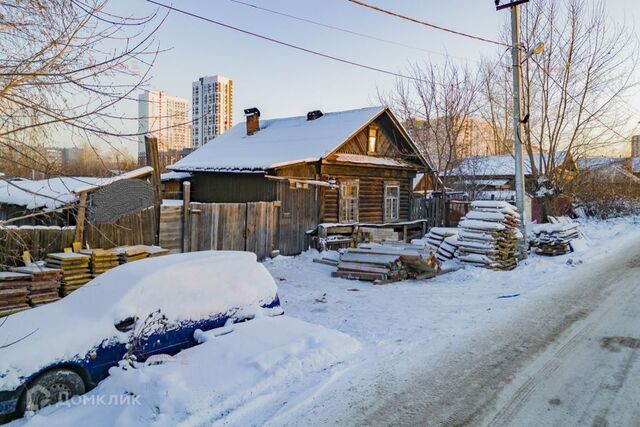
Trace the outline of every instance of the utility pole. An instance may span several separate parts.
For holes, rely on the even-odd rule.
[[[513,1],[507,4],[500,5],[500,0],[495,0],[496,10],[501,10],[507,8],[511,8],[512,42],[511,50],[512,54],[513,94],[513,118],[515,169],[515,182],[516,204],[521,220],[520,229],[523,235],[520,251],[522,259],[527,258],[527,235],[526,224],[527,220],[524,206],[525,188],[524,167],[521,134],[521,101],[520,97],[521,83],[521,76],[522,52],[520,40],[520,24],[519,5],[527,2],[530,0],[521,0]]]

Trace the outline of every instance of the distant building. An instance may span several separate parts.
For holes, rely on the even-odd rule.
[[[216,75],[202,77],[192,83],[192,117],[193,121],[192,132],[192,143],[194,148],[199,148],[215,137],[223,133],[232,127],[233,123],[233,81],[223,76]]]
[[[487,156],[506,155],[512,152],[513,141],[502,128],[494,126],[488,121],[482,119],[469,117],[460,120],[440,118],[429,121],[423,120],[415,120],[411,123],[406,123],[407,130],[420,148],[428,153],[431,160],[440,167],[453,161],[459,160],[472,156]],[[458,133],[458,139],[453,147],[455,151],[451,153],[445,148],[447,137],[446,132],[453,130]],[[446,120],[456,120],[453,124],[447,123]]]
[[[46,155],[46,160],[51,167],[55,169],[60,169],[63,165],[63,155],[64,149],[57,147],[48,147],[45,149]]]
[[[73,147],[69,148],[62,148],[62,166],[66,168],[76,163],[81,160],[82,156],[82,150],[78,148]]]
[[[631,143],[631,157],[634,158],[640,157],[640,135],[634,135],[636,136],[632,136]]]
[[[149,90],[140,94],[138,98],[138,119],[139,125],[138,130],[140,134],[138,138],[138,160],[140,164],[146,163],[145,135],[150,135],[156,137],[158,141],[158,150],[162,158],[164,153],[181,152],[183,148],[191,147],[191,139],[190,124],[188,120],[189,101],[184,98],[169,96],[165,92]]]

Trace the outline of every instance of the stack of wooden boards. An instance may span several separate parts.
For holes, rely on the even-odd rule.
[[[90,256],[78,253],[67,252],[48,254],[45,261],[47,267],[61,269],[63,273],[62,278],[61,295],[65,296],[84,285],[92,279],[92,276],[89,267]]]
[[[533,237],[530,242],[532,247],[535,247],[536,253],[540,255],[555,256],[566,254],[572,252],[571,241],[579,237],[578,223],[570,222],[569,223],[549,224],[541,224],[536,226],[533,231]]]
[[[28,296],[29,304],[34,307],[56,301],[60,298],[60,289],[62,277],[62,270],[55,268],[50,268],[37,264],[31,264],[30,266],[18,267],[12,269],[13,271],[30,275],[31,279],[30,287]]]
[[[146,250],[149,258],[155,257],[164,256],[169,254],[169,249],[166,249],[159,246],[149,245],[151,246],[146,246]]]
[[[119,263],[123,264],[146,258],[149,256],[146,246],[142,245],[135,246],[126,246],[114,248],[118,254]]]
[[[425,279],[435,277],[438,270],[438,263],[435,257],[421,247],[399,243],[389,244],[362,244],[357,248],[349,248],[342,253],[337,264],[337,271],[333,272],[333,277],[371,281],[377,284],[384,284],[407,279]]]
[[[519,230],[520,220],[516,207],[504,201],[474,201],[471,206],[471,210],[461,221],[458,226],[459,230],[458,239],[458,257],[463,263],[501,270],[508,270],[516,268],[520,241],[523,237]]]
[[[28,300],[29,289],[31,284],[31,275],[14,272],[0,272],[0,317],[6,316],[29,308]]]
[[[117,251],[113,249],[108,250],[102,249],[87,249],[79,251],[82,254],[90,256],[90,268],[92,279],[107,271],[119,265],[119,260]]]

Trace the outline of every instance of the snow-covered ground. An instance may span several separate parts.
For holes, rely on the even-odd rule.
[[[236,326],[231,334],[220,336],[209,332],[205,344],[183,352],[175,362],[125,372],[117,371],[88,396],[134,394],[144,404],[136,407],[81,405],[45,409],[27,420],[34,425],[73,425],[79,420],[95,419],[107,425],[276,425],[365,424],[371,412],[403,412],[402,390],[428,368],[445,367],[462,352],[473,355],[480,336],[485,344],[493,331],[509,331],[524,314],[537,313],[542,320],[577,284],[572,282],[574,277],[588,277],[640,239],[640,219],[621,219],[609,221],[584,223],[582,229],[587,237],[575,253],[553,258],[533,256],[514,271],[499,272],[469,267],[427,281],[408,281],[382,286],[330,277],[334,267],[311,262],[316,255],[312,250],[298,257],[280,257],[264,263],[276,280],[286,317],[258,319]],[[498,374],[503,366],[489,366]],[[510,331],[525,336],[532,331]]]

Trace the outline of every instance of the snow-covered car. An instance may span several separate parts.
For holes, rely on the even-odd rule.
[[[272,316],[282,314],[274,280],[264,266],[258,263],[254,254],[249,252],[208,251],[151,258],[122,265],[101,275],[62,300],[14,315],[0,321],[0,416],[19,415],[27,409],[34,410],[85,392],[107,376],[110,369],[125,357],[141,361],[160,354],[172,355],[197,344],[193,334],[198,329],[204,331],[263,315]]]

